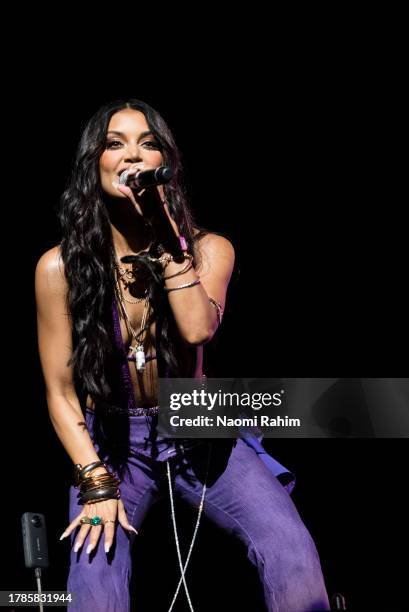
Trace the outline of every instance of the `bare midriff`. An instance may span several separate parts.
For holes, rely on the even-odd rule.
[[[156,325],[154,321],[150,327],[149,339],[145,343],[146,364],[143,373],[136,372],[135,361],[128,360],[130,374],[136,405],[145,407],[158,405],[158,375],[155,345],[155,335]],[[135,329],[139,329],[142,315],[142,308],[140,304],[126,304],[128,314]],[[121,331],[125,349],[128,354],[132,338],[127,328],[126,323],[119,308]],[[193,378],[201,378],[203,366],[203,347],[199,345],[196,349],[196,366]],[[90,410],[94,409],[94,403],[89,395],[86,400],[86,405]]]

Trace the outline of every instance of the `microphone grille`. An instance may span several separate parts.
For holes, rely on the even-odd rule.
[[[161,166],[156,170],[155,175],[158,179],[164,182],[167,182],[171,180],[173,176],[173,172],[171,168],[167,166]]]

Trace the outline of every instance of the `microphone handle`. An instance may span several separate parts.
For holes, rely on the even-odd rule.
[[[127,182],[128,186],[132,189],[141,189],[168,183],[173,177],[173,173],[170,167],[165,166],[161,166],[157,168],[150,170],[142,171],[137,175],[135,177],[131,177]]]

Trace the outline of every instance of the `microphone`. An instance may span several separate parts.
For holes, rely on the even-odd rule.
[[[137,175],[133,175],[128,178],[128,170],[123,171],[119,178],[119,183],[129,186],[132,189],[140,190],[149,187],[167,183],[173,178],[173,172],[171,168],[167,166],[160,166],[156,168],[140,171]]]

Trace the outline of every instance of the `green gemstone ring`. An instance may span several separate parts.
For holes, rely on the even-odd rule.
[[[81,524],[89,524],[93,526],[101,525],[103,524],[102,519],[102,518],[98,516],[95,516],[91,518],[87,517],[82,517],[80,521]]]

